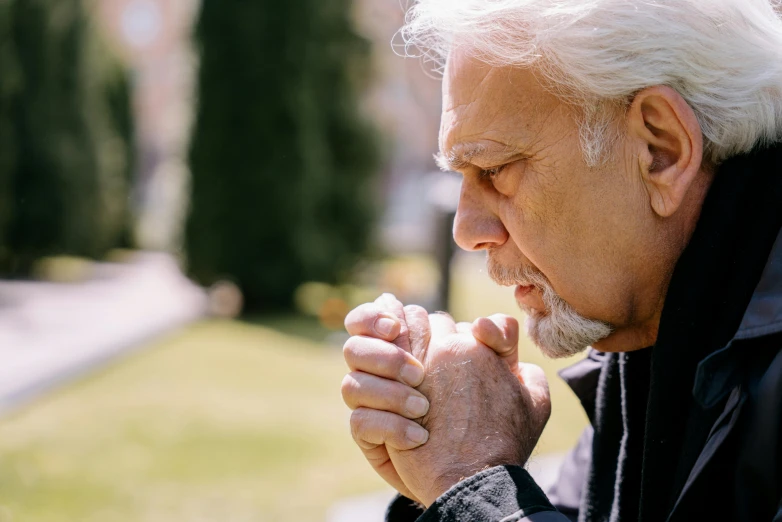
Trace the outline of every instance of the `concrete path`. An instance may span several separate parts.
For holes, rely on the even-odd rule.
[[[383,522],[386,507],[395,494],[392,490],[359,497],[346,499],[332,506],[327,515],[327,522]],[[559,470],[565,455],[555,454],[547,455],[533,456],[527,466],[529,472],[544,491],[553,484],[558,475]]]
[[[158,335],[181,326],[204,315],[208,306],[204,291],[182,276],[174,261],[165,254],[137,254],[132,263],[123,264],[95,263],[90,281],[76,284],[0,281],[0,415],[41,393],[77,376],[132,348],[136,347]]]

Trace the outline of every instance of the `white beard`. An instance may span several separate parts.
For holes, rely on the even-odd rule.
[[[527,266],[512,269],[496,264],[489,255],[487,262],[489,275],[497,283],[504,286],[535,286],[541,293],[545,308],[543,312],[521,306],[522,310],[527,314],[526,328],[528,335],[548,358],[564,358],[580,353],[593,344],[605,338],[612,333],[613,329],[611,325],[605,322],[586,318],[579,314],[555,292],[552,286],[543,274]]]

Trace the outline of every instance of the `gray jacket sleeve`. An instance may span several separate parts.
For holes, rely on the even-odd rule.
[[[525,469],[517,466],[498,466],[481,472],[460,482],[444,494],[424,512],[408,499],[399,496],[391,505],[386,515],[386,522],[466,522],[470,521],[523,522],[569,522],[568,518],[557,512],[548,499]]]

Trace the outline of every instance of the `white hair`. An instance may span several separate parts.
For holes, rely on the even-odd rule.
[[[706,158],[716,164],[734,155],[750,151],[754,146],[782,139],[782,22],[778,16],[782,0],[419,0],[407,13],[406,24],[400,31],[406,55],[422,55],[442,65],[455,45],[466,48],[477,58],[493,66],[537,66],[558,94],[585,107],[582,141],[587,161],[595,164],[606,148],[606,107],[626,107],[638,91],[654,85],[667,85],[679,92],[695,112],[704,134]]]

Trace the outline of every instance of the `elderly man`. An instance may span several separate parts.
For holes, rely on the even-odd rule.
[[[681,521],[704,520],[782,521],[782,146],[776,145],[782,138],[782,23],[774,0],[418,0],[401,33],[409,47],[444,66],[440,163],[464,176],[453,236],[464,250],[486,250],[490,275],[500,285],[513,286],[532,340],[550,357],[568,356],[592,346],[585,360],[563,373],[592,422],[567,460],[553,489],[544,495],[524,468],[550,413],[546,380],[538,368],[517,362],[518,325],[500,314],[463,325],[386,295],[353,311],[345,322],[351,337],[344,350],[351,372],[342,383],[343,398],[353,410],[352,435],[375,470],[401,493],[386,513],[388,521]]]

